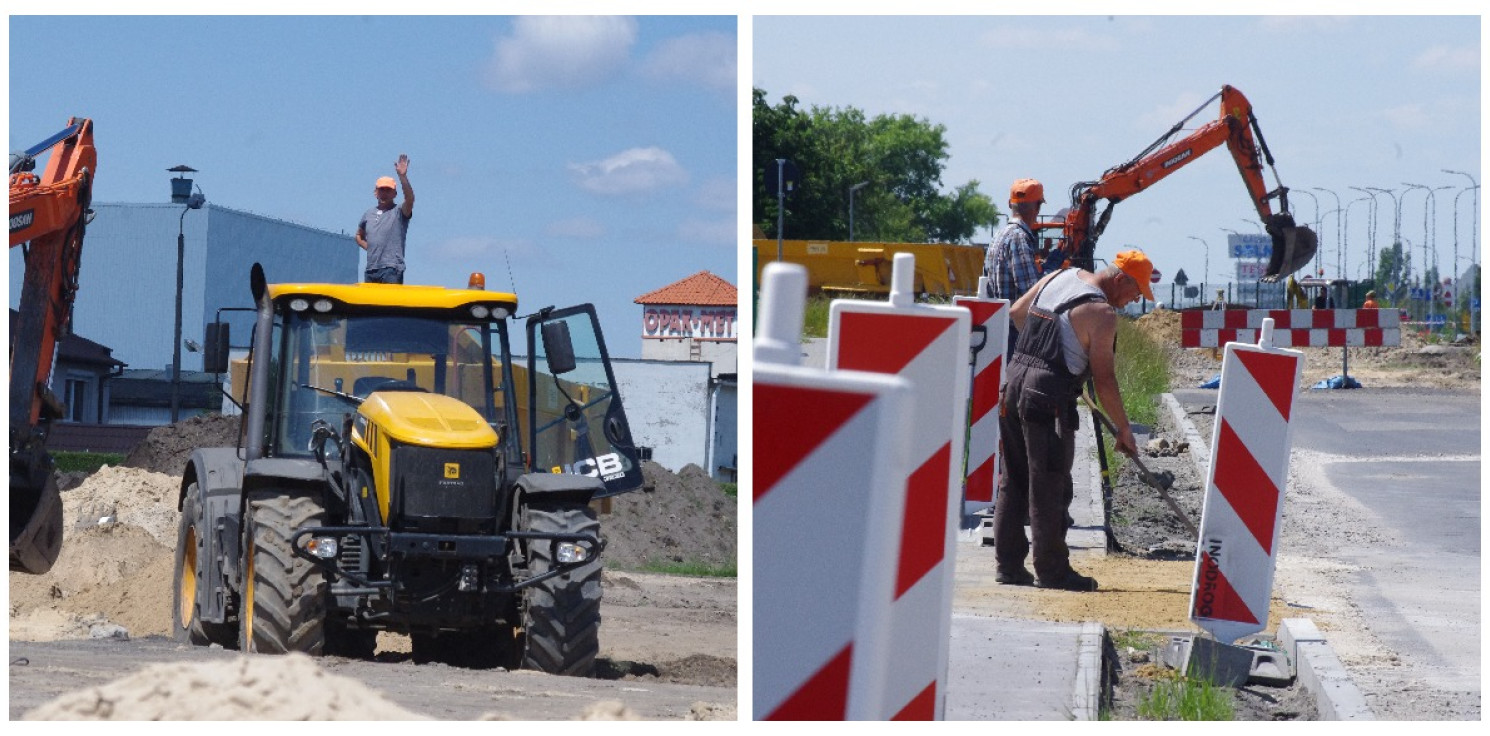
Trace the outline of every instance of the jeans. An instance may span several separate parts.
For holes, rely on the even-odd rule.
[[[403,272],[397,268],[391,267],[381,267],[383,268],[369,269],[365,271],[365,282],[374,283],[397,284],[403,284]]]

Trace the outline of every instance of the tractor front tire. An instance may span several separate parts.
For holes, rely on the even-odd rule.
[[[291,538],[296,529],[323,525],[324,509],[318,501],[303,495],[292,495],[276,490],[262,490],[249,494],[244,522],[244,588],[240,615],[239,638],[241,651],[279,654],[297,652],[319,657],[324,652],[327,634],[326,621],[329,585],[324,573],[308,560],[292,553]]]
[[[601,587],[601,566],[598,548],[592,548],[592,558],[583,565],[523,589],[523,633],[521,645],[523,667],[553,674],[587,677],[592,675],[599,646]],[[584,534],[599,539],[599,523],[594,509],[582,504],[527,505],[521,512],[521,526],[525,531],[566,534]],[[529,576],[537,576],[555,568],[554,544],[543,540],[526,540],[526,565]]]
[[[174,557],[173,594],[173,636],[178,641],[199,646],[217,644],[226,648],[234,647],[237,642],[232,624],[206,622],[200,619],[200,609],[197,603],[198,591],[203,590],[217,567],[207,557],[207,537],[210,526],[203,517],[199,485],[194,482],[188,486],[180,514],[177,542]]]

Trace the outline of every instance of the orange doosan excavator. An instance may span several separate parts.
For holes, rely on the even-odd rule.
[[[1305,266],[1317,251],[1317,235],[1307,227],[1296,226],[1288,205],[1288,189],[1280,184],[1269,191],[1263,179],[1263,160],[1278,179],[1273,160],[1247,98],[1235,88],[1224,85],[1220,91],[1131,160],[1106,171],[1098,181],[1076,183],[1071,190],[1071,206],[1055,219],[1037,224],[1043,236],[1052,230],[1059,231],[1064,242],[1060,246],[1075,266],[1092,270],[1096,242],[1105,229],[1115,204],[1144,190],[1224,143],[1234,158],[1254,206],[1272,240],[1272,252],[1263,281],[1273,282]],[[1204,124],[1182,138],[1175,137],[1187,123],[1219,97],[1221,101],[1221,117]],[[1106,199],[1107,206],[1094,218],[1097,203]],[[1278,212],[1274,212],[1271,201],[1278,200]]]
[[[38,574],[49,571],[60,551],[63,533],[62,510],[46,440],[50,421],[64,410],[50,387],[56,344],[69,328],[85,228],[93,215],[90,205],[96,162],[92,120],[72,117],[65,129],[26,151],[10,155],[10,247],[23,246],[25,269],[17,323],[10,340],[10,570]],[[37,155],[51,151],[44,175],[33,174]]]

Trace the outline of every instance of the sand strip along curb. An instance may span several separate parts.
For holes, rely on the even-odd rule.
[[[1374,714],[1322,634],[1311,620],[1306,618],[1287,618],[1280,623],[1279,642],[1295,663],[1300,683],[1314,695],[1321,720],[1375,720]]]
[[[1105,626],[1101,622],[1087,621],[1082,623],[1078,641],[1076,674],[1074,681],[1071,706],[1072,719],[1079,721],[1098,721],[1100,699],[1104,687],[1103,664],[1104,641],[1106,636]]]
[[[1374,715],[1325,638],[1309,618],[1288,618],[1280,623],[1278,639],[1295,665],[1300,683],[1314,696],[1321,720],[1374,720]],[[1190,446],[1189,451],[1201,478],[1208,478],[1209,449],[1178,399],[1171,393],[1163,393],[1162,399]]]
[[[1196,468],[1198,476],[1203,481],[1208,478],[1208,467],[1210,454],[1207,441],[1201,437],[1195,425],[1188,417],[1187,413],[1176,397],[1171,393],[1165,393],[1161,395],[1162,402],[1170,411],[1177,427],[1179,427],[1189,447],[1190,456]]]

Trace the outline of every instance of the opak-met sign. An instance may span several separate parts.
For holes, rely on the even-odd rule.
[[[654,339],[687,338],[702,340],[736,341],[737,309],[730,307],[685,306],[650,306],[645,308],[643,314],[643,337]]]

